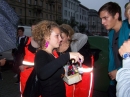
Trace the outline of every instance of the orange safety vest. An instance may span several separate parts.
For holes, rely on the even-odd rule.
[[[30,36],[25,47],[25,54],[22,64],[23,62],[24,68],[25,66],[24,71],[23,70],[20,74],[20,88],[21,94],[23,94],[26,83],[27,80],[31,73],[33,69],[34,64],[34,60],[35,54],[29,51],[28,48],[29,43],[30,45],[31,40]]]
[[[93,73],[93,71],[89,71],[91,72],[84,72],[82,75],[82,81],[79,82],[72,85],[69,85],[65,83],[66,91],[66,97],[92,97],[94,84]],[[58,55],[55,49],[53,52],[53,53],[56,58],[58,58]],[[91,59],[92,63],[92,69],[93,67],[94,61],[94,57],[92,55]],[[82,65],[83,69],[84,68],[88,69],[91,68],[85,65]]]
[[[28,41],[25,47],[25,55],[22,63],[24,64],[22,65],[33,66],[34,64],[34,60],[35,54],[29,51],[28,49],[28,45],[29,45],[31,41],[30,36],[28,40]]]

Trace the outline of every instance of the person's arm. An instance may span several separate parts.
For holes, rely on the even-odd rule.
[[[0,62],[0,66],[4,66],[6,61],[6,59],[1,59]]]
[[[129,54],[130,50],[130,40],[126,41],[125,41],[121,47],[120,46],[119,53],[122,58],[125,54],[128,54],[128,56],[125,56],[123,60],[123,64],[122,68],[118,70],[116,76],[117,86],[116,91],[117,89],[117,94],[116,92],[117,97],[130,97],[130,91],[129,93],[130,89],[129,86],[130,88],[130,58]]]
[[[58,69],[64,67],[62,66],[66,64],[66,63],[70,58],[69,53],[64,54],[59,57],[55,59],[55,57],[52,61],[50,58],[50,55],[44,51],[39,51],[36,53],[35,62],[35,66],[37,74],[40,79],[44,80],[48,78],[54,74]]]
[[[72,38],[72,40],[76,40],[77,41],[72,41],[71,44],[71,49],[73,52],[77,52],[78,51],[87,43],[88,37],[86,34],[79,33],[75,33]]]
[[[129,86],[130,88],[130,57],[129,59],[123,60],[123,67],[117,71],[116,79],[117,83],[117,89],[116,87],[117,90],[117,94],[116,92],[117,96],[118,97],[130,97],[130,91],[129,93],[130,89]]]

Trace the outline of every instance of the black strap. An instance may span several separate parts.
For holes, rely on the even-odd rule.
[[[29,38],[28,36],[25,36],[24,46],[26,46],[27,42],[28,42]]]

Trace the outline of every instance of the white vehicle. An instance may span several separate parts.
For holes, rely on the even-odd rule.
[[[5,60],[13,60],[12,53],[12,49],[1,53],[0,54],[0,59],[5,58],[7,59]],[[31,36],[31,27],[29,26],[17,26],[20,27],[24,27],[24,35],[29,36]]]

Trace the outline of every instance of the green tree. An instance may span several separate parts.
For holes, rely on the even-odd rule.
[[[78,28],[81,33],[84,32],[85,32],[86,26],[85,24],[81,24],[83,25],[79,25]]]
[[[76,27],[78,25],[78,21],[77,23],[74,17],[71,17],[70,21],[68,23],[72,28]]]
[[[67,21],[68,20],[59,19],[55,21],[57,22],[56,23],[60,25],[63,24],[68,24]]]

